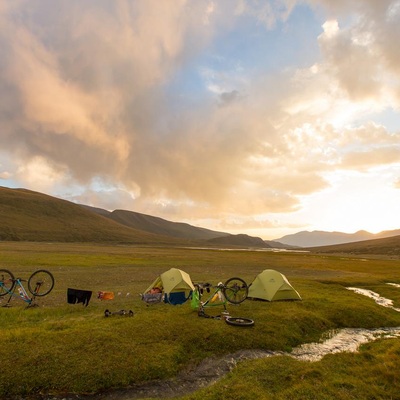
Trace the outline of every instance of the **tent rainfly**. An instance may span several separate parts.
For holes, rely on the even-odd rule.
[[[299,293],[294,289],[285,276],[276,270],[266,269],[259,274],[250,285],[248,296],[249,298],[260,299],[269,301],[288,300],[301,300]]]
[[[191,292],[195,290],[194,286],[190,277],[188,273],[176,268],[171,268],[171,269],[163,273],[148,287],[144,293],[147,294],[153,293],[156,291],[165,294],[165,301],[174,304],[180,304],[186,301],[189,297]]]

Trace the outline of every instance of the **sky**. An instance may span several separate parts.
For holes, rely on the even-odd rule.
[[[269,240],[306,230],[353,232],[366,230],[372,233],[400,228],[400,0],[84,0],[0,0],[0,186],[29,189],[74,202],[111,210],[124,209],[233,234],[243,233]]]

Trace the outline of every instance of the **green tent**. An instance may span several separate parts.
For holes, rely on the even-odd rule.
[[[266,269],[258,275],[250,285],[248,296],[249,298],[260,299],[269,301],[286,300],[301,300],[299,293],[293,288],[285,276],[276,270]]]
[[[188,273],[176,268],[171,268],[171,269],[161,274],[147,289],[144,293],[149,294],[154,293],[158,289],[161,293],[165,294],[164,302],[165,301],[171,304],[180,304],[188,300],[191,292],[195,290],[194,286],[190,277]],[[144,298],[147,299],[148,295]]]

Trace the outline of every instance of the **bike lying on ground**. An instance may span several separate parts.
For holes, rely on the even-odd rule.
[[[24,302],[28,303],[27,307],[32,307],[36,305],[35,301],[37,297],[42,297],[48,295],[53,289],[55,281],[53,276],[48,270],[37,270],[26,280],[14,277],[13,273],[5,269],[0,269],[0,297],[9,295],[8,301],[2,307],[10,307],[10,302],[13,297],[20,297]],[[32,296],[29,295],[22,282],[27,282],[27,286],[29,291]]]
[[[254,321],[247,318],[231,317],[227,311],[226,306],[229,303],[237,305],[243,302],[248,297],[248,285],[243,279],[235,277],[229,279],[224,283],[220,282],[215,286],[209,283],[198,283],[194,284],[195,290],[192,295],[192,308],[198,307],[198,315],[202,317],[221,319],[221,317],[225,320],[227,324],[238,326],[250,326],[254,325]],[[223,306],[224,310],[221,316],[214,317],[206,314],[205,309],[214,306]]]

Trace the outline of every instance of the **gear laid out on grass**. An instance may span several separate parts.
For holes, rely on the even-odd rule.
[[[107,309],[106,309],[104,313],[105,317],[109,317],[115,315],[125,316],[132,317],[134,314],[135,313],[131,310],[121,310],[114,312],[112,312]]]

